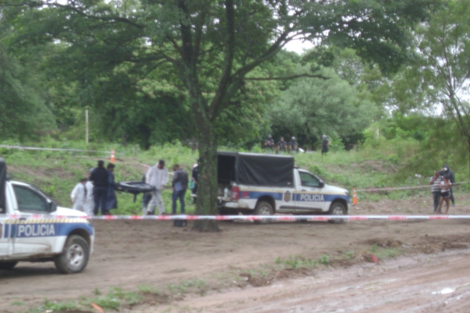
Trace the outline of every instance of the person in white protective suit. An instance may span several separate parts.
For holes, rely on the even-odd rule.
[[[155,212],[155,208],[158,207],[159,215],[161,215],[165,213],[164,205],[162,197],[162,193],[164,185],[166,185],[169,179],[168,170],[164,167],[165,163],[164,160],[159,160],[159,162],[148,170],[146,176],[146,182],[150,185],[155,186],[156,190],[152,191],[152,198],[148,206],[147,213],[149,215],[153,215]]]
[[[85,178],[81,179],[79,183],[75,186],[71,193],[71,200],[73,205],[73,209],[76,210],[85,212],[85,204],[87,196],[87,192],[85,188],[85,186],[87,179]]]
[[[87,215],[92,216],[94,216],[94,202],[93,187],[94,189],[93,183],[89,180],[87,180],[85,184],[86,193],[86,197],[84,207],[84,211]]]

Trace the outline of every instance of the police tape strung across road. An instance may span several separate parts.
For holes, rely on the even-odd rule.
[[[24,219],[80,219],[101,220],[220,220],[224,221],[229,220],[239,220],[258,221],[262,220],[279,221],[326,221],[339,219],[353,221],[376,220],[405,221],[403,220],[431,220],[470,219],[470,215],[147,215],[143,216],[139,215],[122,215],[86,216],[71,216],[49,215],[6,215],[8,219],[22,219],[19,223],[27,223]]]
[[[55,148],[51,148],[31,147],[20,146],[4,145],[0,145],[0,148],[12,149],[27,150],[51,151],[60,151],[79,152],[84,152],[103,153],[109,154],[113,151],[105,151],[91,150],[75,149]]]

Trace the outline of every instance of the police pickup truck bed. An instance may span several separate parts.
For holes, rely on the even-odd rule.
[[[245,214],[270,215],[277,213],[304,214],[320,214],[343,215],[348,214],[350,201],[349,192],[345,189],[329,185],[317,176],[307,171],[294,167],[294,157],[286,155],[278,155],[229,152],[218,152],[218,176],[219,214],[228,215],[241,213]],[[330,222],[342,222],[340,218]]]
[[[54,261],[59,273],[77,273],[83,271],[93,250],[94,234],[94,227],[88,221],[85,213],[60,207],[37,188],[22,182],[10,181],[6,180],[6,166],[4,160],[0,157],[0,270],[14,268],[19,261],[39,262],[48,261]],[[45,215],[44,218],[38,218],[33,215]]]

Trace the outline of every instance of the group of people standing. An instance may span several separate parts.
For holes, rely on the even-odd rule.
[[[279,142],[276,145],[272,135],[268,135],[264,143],[264,149],[272,151],[276,151],[276,153],[295,153],[299,152],[299,146],[294,136],[292,136],[290,141],[287,143],[281,135]],[[326,135],[322,135],[321,151],[323,155],[327,153],[329,149],[329,145],[331,144]]]
[[[454,206],[455,202],[454,196],[452,190],[452,186],[455,182],[455,176],[453,171],[445,164],[441,170],[434,172],[434,176],[430,178],[430,183],[432,186],[432,190],[434,209],[434,214],[442,214],[442,206],[445,201],[446,205],[446,209],[444,214],[448,214],[451,201]]]
[[[102,215],[110,215],[110,210],[118,207],[115,191],[116,186],[114,176],[114,170],[115,166],[113,163],[109,163],[105,169],[104,166],[104,161],[100,160],[99,159],[97,168],[92,169],[89,178],[83,178],[74,188],[71,193],[71,198],[73,205],[73,209],[85,212],[90,216],[101,214]]]
[[[284,139],[284,137],[280,137],[279,141],[276,146],[274,139],[273,140],[272,135],[268,135],[268,136],[264,143],[264,149],[266,149],[272,151],[276,151],[276,153],[294,153],[299,151],[299,147],[295,137],[291,137],[291,139],[288,144]]]
[[[166,214],[162,194],[164,187],[169,182],[169,173],[165,166],[165,161],[160,159],[155,166],[149,168],[144,178],[145,182],[150,185],[155,187],[155,190],[143,196],[143,215],[155,215],[155,209],[158,208],[158,214],[161,215]],[[180,205],[181,213],[185,213],[185,197],[188,186],[188,174],[181,168],[179,164],[175,164],[173,167],[172,191],[172,214],[176,214],[177,202],[179,199]],[[194,174],[194,168],[193,170],[193,176]]]

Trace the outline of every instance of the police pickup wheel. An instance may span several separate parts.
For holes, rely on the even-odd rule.
[[[272,205],[269,203],[264,201],[260,201],[256,206],[256,207],[253,213],[255,215],[273,215],[274,213],[274,211]],[[254,221],[257,224],[265,224],[270,222],[270,220],[268,219],[262,219]]]
[[[8,262],[0,262],[0,270],[10,270],[12,269],[17,265],[18,261],[10,261]]]
[[[346,215],[346,210],[343,204],[339,202],[334,202],[331,206],[329,211],[328,214],[331,215]],[[339,224],[344,222],[344,220],[342,219],[330,219],[329,222],[335,224]]]
[[[64,247],[62,254],[55,257],[54,261],[57,269],[60,273],[67,274],[72,274],[81,272],[86,267],[89,257],[90,252],[88,243],[83,237],[76,235],[71,235],[67,240]]]

